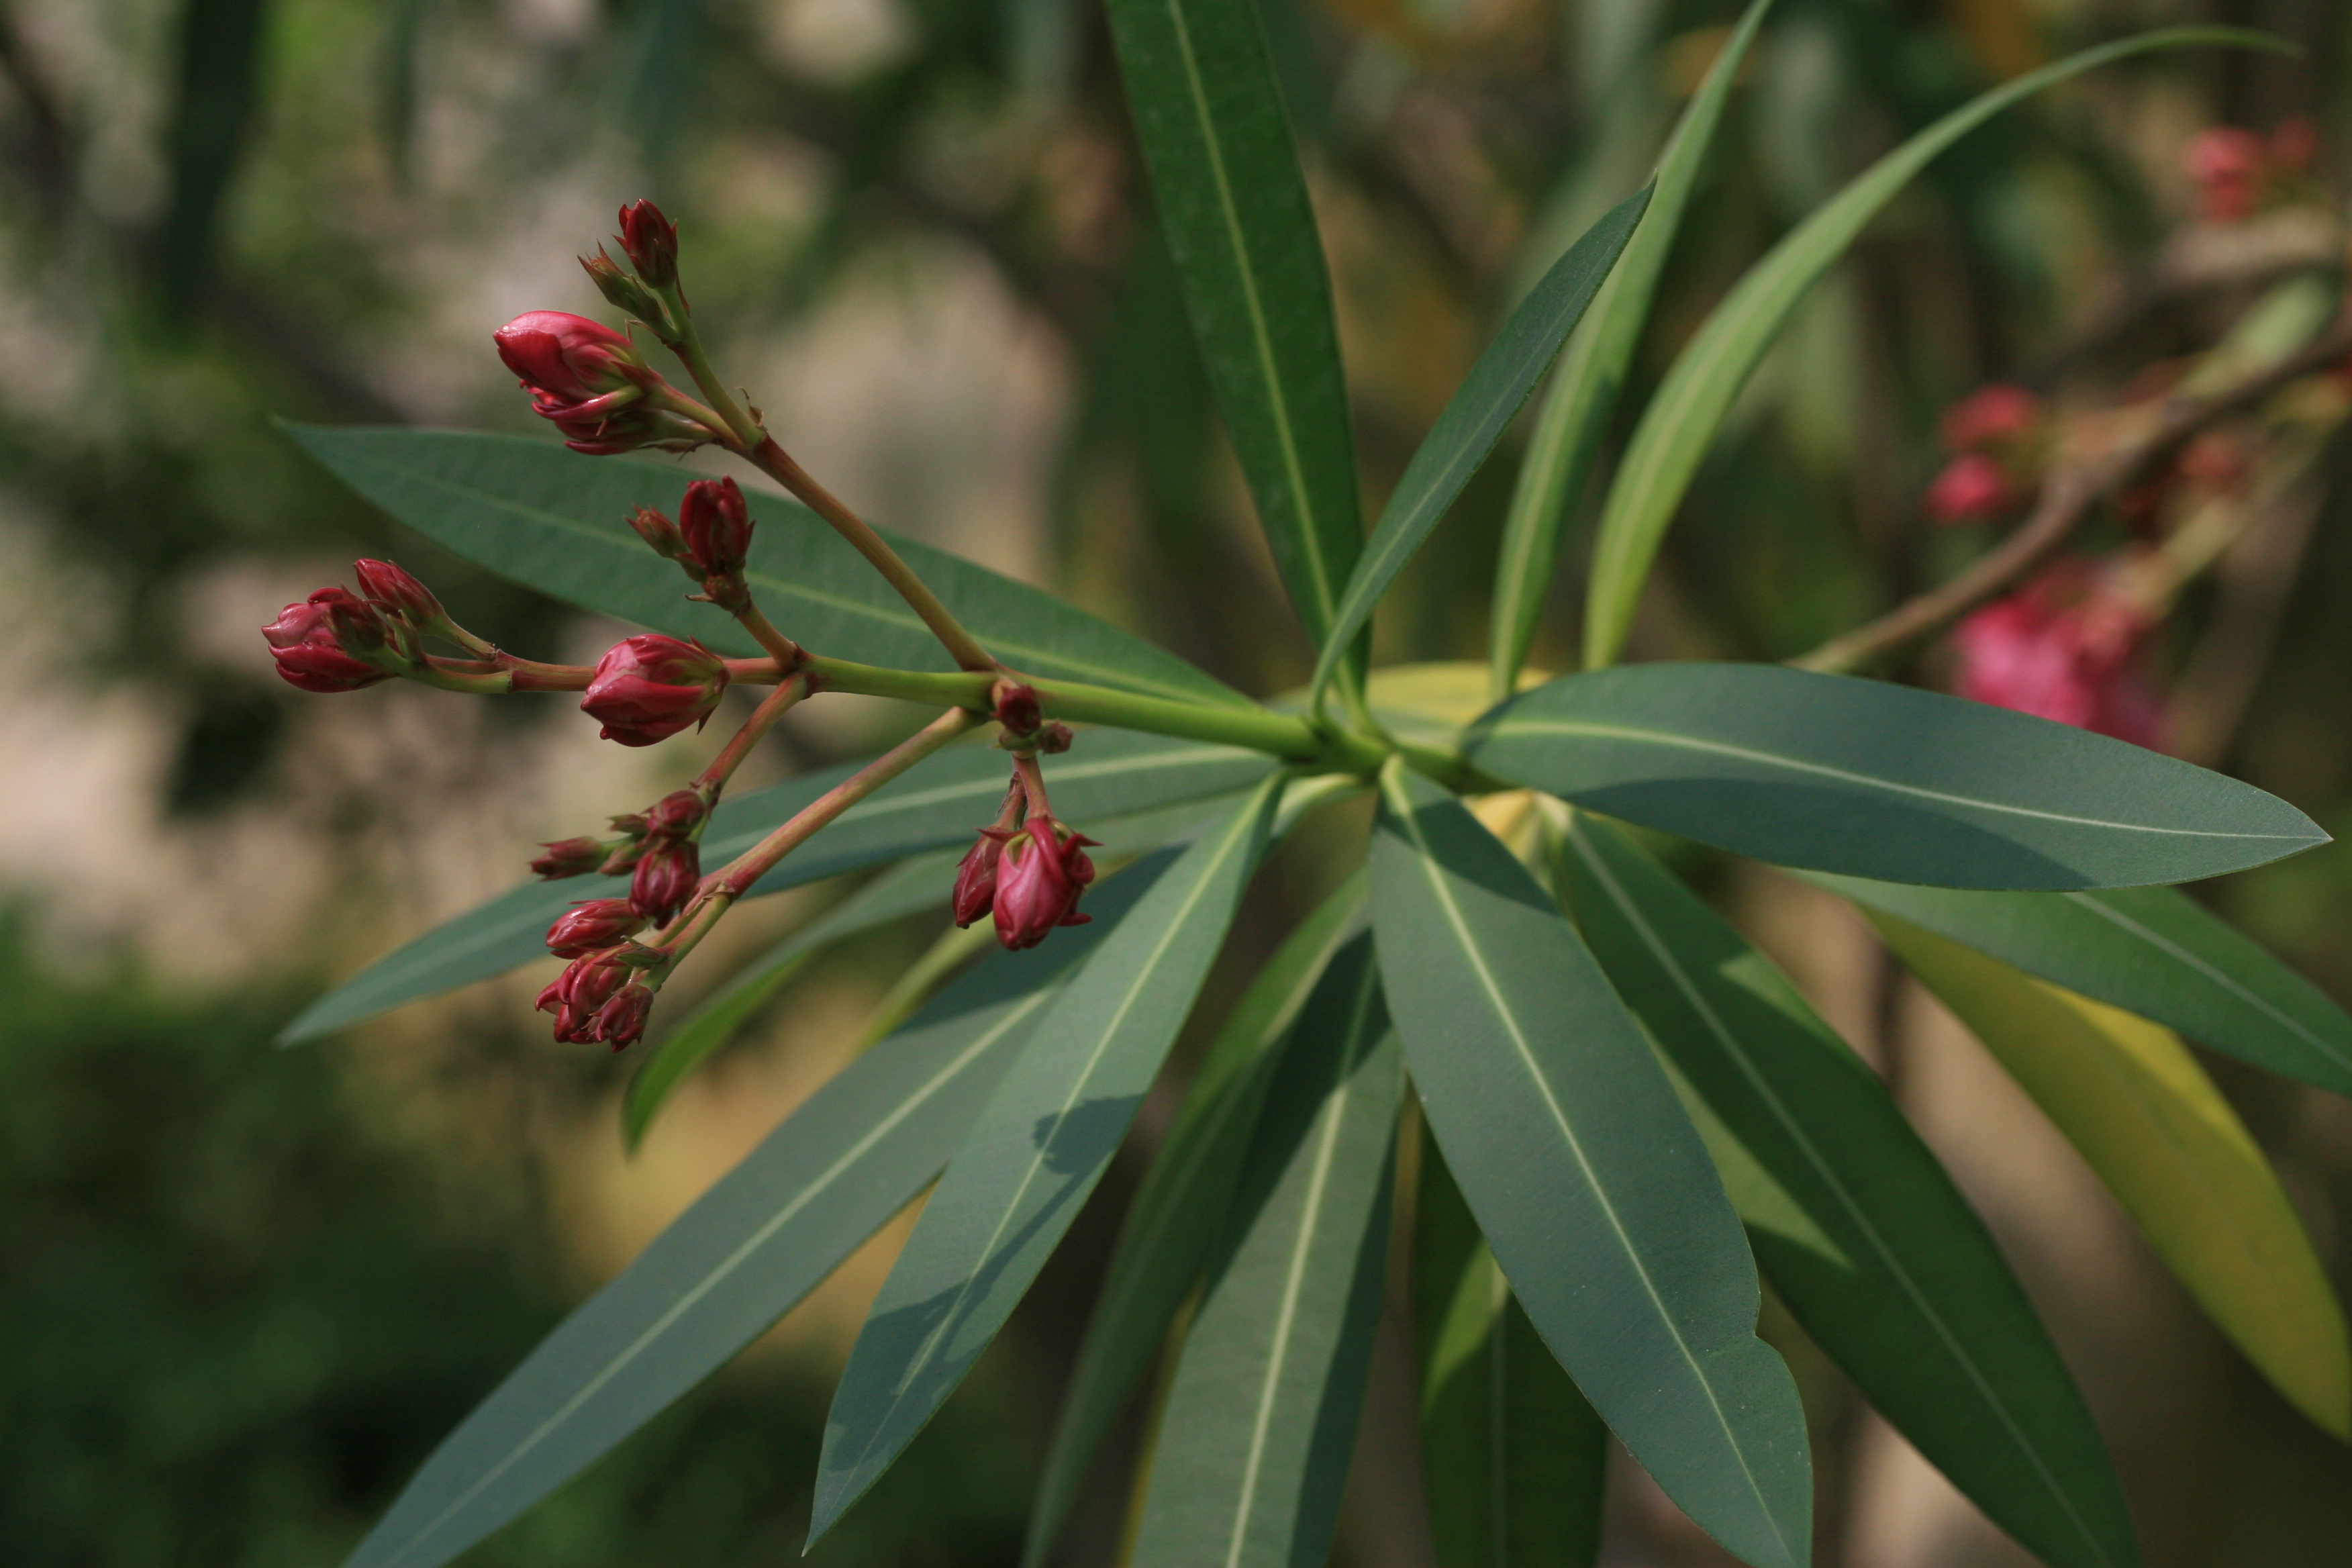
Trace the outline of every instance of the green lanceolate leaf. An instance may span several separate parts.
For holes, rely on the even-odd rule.
[[[1579,331],[1570,338],[1538,413],[1508,512],[1496,579],[1490,629],[1490,690],[1495,700],[1509,694],[1524,664],[1553,574],[1569,513],[1591,468],[1614,411],[1685,208],[1732,86],[1772,0],[1753,0],[1675,127],[1658,164],[1651,204]]]
[[[1761,1292],[1746,1241],[1712,1164],[1658,1061],[1581,942],[1523,867],[1456,800],[1393,763],[1384,771],[1371,860],[1373,916],[1384,986],[1429,1122],[1494,1253],[1534,1324],[1595,1408],[1676,1504],[1722,1544],[1758,1568],[1799,1568],[1810,1561],[1811,1479],[1802,1413],[1786,1365],[1754,1333]]]
[[[278,1036],[281,1045],[311,1039],[415,1000],[501,973],[543,954],[546,927],[572,902],[603,895],[617,884],[586,878],[524,884],[409,942],[313,1004]],[[754,886],[753,897],[966,841],[1000,805],[1009,764],[1002,753],[973,746],[950,750],[927,761],[845,812]],[[1273,760],[1241,749],[1116,732],[1088,732],[1070,755],[1055,759],[1050,770],[1057,811],[1078,826],[1115,811],[1138,811],[1234,791],[1264,777]],[[721,866],[866,764],[859,763],[827,770],[722,801],[712,816],[700,848],[706,867]]]
[[[1223,939],[1265,838],[1280,782],[1269,779],[1224,821],[1195,842],[1076,975],[1043,1020],[946,1173],[868,1315],[835,1394],[822,1451],[810,1538],[813,1542],[882,1474],[946,1399],[999,1330],[1093,1188],[1139,1106]]]
[[[845,937],[939,906],[939,888],[951,883],[959,856],[951,852],[904,861],[796,931],[702,1001],[661,1038],[631,1081],[624,1104],[624,1142],[633,1152],[669,1094],[750,1020],[761,1006],[826,946]]]
[[[656,1239],[631,1267],[576,1310],[438,1448],[350,1560],[350,1568],[436,1568],[537,1502],[747,1345],[929,1184],[951,1154],[1076,964],[1092,945],[1111,937],[1173,858],[1147,862],[1094,896],[1095,925],[1057,935],[1055,944],[994,959],[951,986],[903,1029],[843,1070]]]
[[[402,429],[296,426],[294,438],[347,483],[404,523],[484,567],[565,602],[747,658],[761,652],[723,611],[685,600],[686,580],[649,552],[626,522],[639,505],[675,513],[688,477],[674,468],[616,458],[588,458],[545,442],[509,437]],[[1243,704],[1247,700],[1181,659],[1048,595],[928,546],[889,535],[893,546],[964,625],[1006,664],[1033,675],[1090,682],[1174,700]],[[782,497],[751,494],[756,526],[747,578],[767,616],[794,639],[826,656],[904,668],[952,668],[935,638],[856,551],[814,514]]]
[[[1583,660],[1590,668],[1611,664],[1622,646],[1639,595],[1664,534],[1702,458],[1746,381],[1804,293],[1841,258],[1876,214],[1937,155],[1984,121],[2047,87],[2116,59],[2154,50],[2205,45],[2280,48],[2277,39],[2230,28],[2182,27],[2153,32],[2088,49],[1990,90],[1919,132],[1880,160],[1810,216],[1748,271],[1678,357],[1643,416],[1604,502],[1587,598]]]
[[[2121,889],[2045,894],[1950,890],[1814,874],[1809,879],[1854,901],[1972,948],[2062,987],[2158,1021],[2239,1060],[2343,1094],[2352,1094],[2352,1017],[2316,987],[2185,895],[2170,888]]]
[[[1327,1560],[1354,1441],[1381,1296],[1394,1177],[1395,1126],[1403,1084],[1401,1053],[1381,1002],[1370,932],[1363,931],[1335,955],[1298,1019],[1247,1152],[1239,1188],[1200,1307],[1190,1323],[1152,1452],[1150,1484],[1130,1562],[1138,1568],[1320,1567]]]
[[[1362,548],[1362,522],[1348,405],[1325,258],[1255,0],[1112,0],[1108,11],[1127,92],[1204,364],[1284,583],[1311,637],[1319,644],[1329,633],[1341,589]]]
[[[1044,1468],[1023,1554],[1024,1568],[1038,1568],[1049,1555],[1086,1471],[1199,1276],[1223,1226],[1247,1149],[1293,1021],[1339,945],[1360,923],[1364,885],[1360,874],[1317,909],[1263,967],[1219,1030],[1165,1141],[1127,1211],[1076,1361]]]
[[[1886,683],[1758,664],[1648,664],[1562,677],[1498,706],[1470,732],[1467,750],[1473,763],[1499,778],[1544,790],[1594,810],[1771,862],[1875,879],[1968,888],[2057,889],[2179,881],[2257,865],[2326,841],[2326,836],[2296,808],[2250,785],[2126,743],[2021,713]]]
[[[1422,1461],[1436,1560],[1444,1568],[1506,1568],[1531,1563],[1554,1568],[1591,1568],[1598,1556],[1605,1497],[1607,1428],[1542,1342],[1503,1276],[1433,1140],[1423,1140],[1414,1220],[1414,1306],[1419,1360]]]
[[[1900,958],[1962,1020],[2084,1155],[2179,1278],[2258,1369],[2315,1424],[2342,1439],[2352,1426],[2352,1352],[2342,1311],[2302,1223],[2256,1143],[2178,1037],[2163,1026],[2033,979],[1997,961],[1887,916],[1873,915],[1874,923]]]
[[[1987,1230],[1871,1072],[1768,963],[1689,891],[1608,825],[1577,815],[1559,837],[1555,864],[1587,942],[1683,1086],[1764,1272],[1807,1332],[1900,1432],[1981,1509],[2053,1568],[2125,1568],[2137,1557],[2123,1495],[2093,1420],[2056,1350]]]
[[[1556,355],[1624,249],[1652,196],[1646,186],[1612,209],[1569,247],[1514,311],[1466,375],[1407,467],[1349,580],[1331,629],[1325,639],[1311,687],[1318,697],[1382,595],[1479,468]]]

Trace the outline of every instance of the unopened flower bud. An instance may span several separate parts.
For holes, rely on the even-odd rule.
[[[2251,215],[2259,204],[2268,174],[2269,149],[2262,139],[2248,131],[2232,127],[2210,127],[2192,137],[2183,150],[2183,168],[2196,187],[2200,217],[2214,225],[2237,223]]]
[[[595,257],[579,257],[580,264],[603,296],[616,308],[639,320],[653,323],[663,321],[661,302],[639,280],[619,268],[600,247]]]
[[[656,509],[640,506],[629,520],[632,528],[647,545],[665,559],[690,563],[687,544],[677,523],[666,514]]]
[[[626,336],[587,319],[559,311],[532,311],[517,318],[493,334],[500,357],[532,395],[534,412],[554,423],[573,449],[594,455],[622,452],[650,445],[682,450],[710,439],[710,433],[697,423],[668,411],[644,407],[644,393],[661,384],[661,378],[641,357]]]
[[[997,875],[992,913],[998,938],[1003,946],[1015,951],[1037,945],[1055,926],[1085,924],[1092,918],[1076,910],[1079,897],[1095,877],[1095,868],[1080,847],[1095,842],[1073,833],[1066,841],[1052,818],[1037,817],[1004,847]]]
[[[2040,400],[2030,391],[2018,385],[1996,383],[1983,386],[1947,410],[1939,422],[1938,436],[1948,450],[1957,454],[2014,443],[2035,432],[2042,418]]]
[[[735,480],[730,477],[716,480],[695,480],[687,487],[677,525],[691,560],[709,576],[730,576],[742,572],[753,530],[744,499]]]
[[[607,845],[584,836],[560,841],[546,842],[542,846],[546,853],[531,861],[530,869],[542,879],[553,880],[583,875],[597,869],[608,854]]]
[[[698,847],[690,841],[657,837],[651,840],[634,868],[628,904],[640,916],[657,924],[667,923],[693,898],[700,883]]]
[[[388,679],[390,673],[345,653],[334,629],[329,607],[315,594],[310,601],[288,605],[263,632],[280,677],[299,689],[318,693],[337,693],[360,689]],[[342,590],[321,590],[322,595]]]
[[[652,289],[664,289],[676,282],[677,239],[676,228],[651,200],[642,199],[619,209],[620,242],[640,278]]]
[[[601,722],[603,737],[630,746],[649,745],[706,721],[728,682],[727,668],[719,657],[696,642],[686,642],[656,634],[639,634],[614,645],[600,660],[583,697],[581,708]]]
[[[1990,519],[2007,508],[2016,499],[2006,473],[1995,460],[1980,453],[1969,453],[1955,458],[1932,480],[1924,500],[1932,521],[1948,525]]]
[[[1067,752],[1073,741],[1073,735],[1068,726],[1058,721],[1047,721],[1036,732],[1034,738],[1035,749],[1042,754],[1058,754]]]
[[[558,957],[577,958],[618,945],[644,927],[646,919],[633,908],[630,900],[611,898],[588,900],[573,905],[555,921],[547,933],[547,947]]]
[[[685,837],[693,836],[707,817],[709,808],[708,800],[695,789],[687,788],[671,792],[656,804],[644,816],[649,833],[658,837]]]
[[[596,1014],[588,1031],[594,1040],[608,1043],[616,1053],[643,1037],[655,994],[651,987],[632,982],[606,1001]]]
[[[1036,731],[1043,722],[1042,704],[1034,687],[1013,681],[999,681],[994,688],[994,718],[1010,734],[1025,738]]]
[[[997,877],[1006,833],[998,829],[982,829],[976,843],[959,864],[950,899],[954,923],[960,928],[967,927],[992,911]]]
[[[362,558],[353,565],[363,596],[420,630],[434,626],[446,618],[439,600],[415,577],[393,563]]]
[[[612,952],[599,952],[575,959],[557,980],[542,991],[537,1003],[538,1010],[556,1013],[555,1038],[572,1043],[585,1043],[594,1038],[593,1023],[600,1009],[633,976],[631,968]]]

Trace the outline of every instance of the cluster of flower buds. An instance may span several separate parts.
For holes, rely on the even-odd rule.
[[[736,615],[750,607],[751,600],[744,574],[753,527],[741,489],[731,477],[716,480],[699,479],[688,483],[676,521],[655,508],[641,507],[630,521],[632,527],[655,552],[674,563],[702,588],[697,597]]]
[[[614,645],[599,660],[584,693],[581,709],[601,723],[601,737],[632,747],[648,746],[705,722],[715,709],[730,678],[724,660],[697,641],[685,641],[657,634],[638,634]]]
[[[1036,946],[1055,928],[1087,923],[1091,917],[1077,910],[1078,900],[1096,877],[1096,868],[1084,848],[1097,843],[1059,824],[1038,801],[1032,758],[1017,767],[996,823],[978,830],[978,840],[960,864],[952,893],[952,917],[960,928],[992,914],[1000,943],[1014,951]]]
[[[651,326],[666,341],[674,341],[677,330],[661,293],[677,286],[677,230],[650,200],[642,199],[619,209],[620,234],[614,237],[635,272],[633,276],[614,263],[600,245],[595,258],[579,257],[580,264],[609,302]]]
[[[2231,225],[2249,218],[2272,198],[2289,192],[2314,167],[2320,146],[2316,123],[2306,116],[2294,116],[2281,121],[2268,139],[2237,127],[2210,127],[2194,135],[2183,147],[2182,167],[2194,187],[2198,217],[2210,225]]]
[[[2049,424],[2040,400],[2023,387],[1998,383],[1982,387],[1945,412],[1937,433],[1951,458],[1928,486],[1924,503],[1932,521],[1947,525],[1991,520],[2026,498],[2050,446]]]
[[[555,1038],[567,1043],[607,1042],[615,1052],[642,1038],[655,994],[617,950],[578,956],[538,995],[536,1009],[556,1015]]]
[[[2074,557],[2059,561],[2019,591],[1982,606],[1964,619],[1953,634],[1959,662],[1955,687],[1960,696],[2081,727],[2154,749],[2161,740],[2160,704],[2137,672],[2137,657],[2153,625],[2147,608],[2129,589],[2130,558],[2119,556],[2099,563]]]
[[[667,390],[667,382],[644,360],[627,336],[588,319],[562,311],[539,310],[519,316],[493,333],[499,356],[531,396],[533,411],[555,425],[571,448],[589,455],[609,455],[647,447],[674,451],[690,450],[713,439],[711,431],[700,422],[665,405],[654,395]]]
[[[263,633],[280,677],[300,689],[322,694],[355,690],[420,668],[425,658],[418,639],[427,633],[459,639],[465,635],[450,622],[436,598],[409,574],[387,561],[361,560],[353,567],[362,590],[358,595],[338,585],[320,589],[299,603],[288,605]]]
[[[1068,751],[1073,734],[1066,724],[1044,719],[1041,698],[1034,687],[1012,680],[999,680],[993,690],[993,716],[1001,727],[996,744],[1019,755],[1056,754]]]

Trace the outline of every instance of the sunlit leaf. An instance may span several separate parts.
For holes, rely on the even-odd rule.
[[[2158,1253],[2228,1336],[2298,1410],[2339,1438],[2352,1429],[2352,1354],[2343,1313],[2301,1222],[2260,1149],[2185,1046],[2166,1027],[2030,977],[1991,958],[1888,916],[1873,915],[1874,923],[1904,963],[1967,1025],[2073,1143],[2127,1210]]]
[[[761,651],[730,616],[712,606],[686,601],[691,586],[675,568],[651,553],[626,523],[640,505],[675,513],[688,476],[671,467],[618,458],[586,458],[549,443],[510,437],[394,428],[292,426],[294,438],[352,488],[413,529],[480,565],[565,602],[678,637],[692,637],[730,656],[757,657]],[[1045,593],[929,546],[891,536],[892,546],[992,653],[1024,672],[1194,701],[1244,704],[1247,700],[1178,658]],[[813,513],[782,497],[751,493],[756,528],[747,580],[770,619],[794,639],[828,657],[904,668],[945,669],[953,666],[930,633],[858,552]]]
[[[2054,1346],[1986,1229],[1873,1074],[1756,951],[1614,827],[1577,814],[1559,834],[1556,864],[1587,942],[1675,1074],[1769,1280],[1799,1322],[1886,1418],[1981,1509],[2053,1568],[2119,1568],[2137,1561],[2130,1521],[2101,1436]]]
[[[1226,1229],[1198,1309],[1189,1324],[1151,1455],[1150,1482],[1130,1560],[1139,1568],[1197,1568],[1203,1563],[1262,1563],[1318,1568],[1327,1561],[1355,1436],[1382,1291],[1403,1067],[1381,997],[1371,935],[1362,931],[1335,955],[1300,1016],[1249,1145]]]
[[[1659,161],[1650,205],[1578,331],[1570,340],[1538,412],[1506,521],[1490,619],[1489,700],[1509,694],[1525,660],[1553,574],[1570,508],[1582,489],[1615,409],[1632,359],[1649,319],[1651,303],[1703,160],[1710,147],[1729,91],[1772,0],[1752,0],[1675,127]]]
[[[2124,742],[2021,713],[1905,687],[1759,664],[1646,664],[1563,677],[1505,702],[1469,734],[1468,756],[1489,773],[1638,824],[1781,864],[1885,879],[1960,887],[2053,889],[2179,881],[2257,865],[2326,841],[2326,836],[2295,807],[2245,784]]]
[[[312,1039],[400,1005],[506,972],[542,955],[548,925],[574,900],[608,895],[619,884],[586,878],[524,884],[409,942],[314,1003],[280,1033],[281,1045]],[[989,748],[954,748],[928,760],[845,813],[754,885],[754,897],[969,840],[976,827],[992,819],[1005,787],[1009,759]],[[1271,758],[1234,748],[1106,731],[1090,733],[1050,767],[1056,809],[1073,823],[1230,792],[1260,780],[1275,765]],[[723,800],[712,816],[701,847],[704,865],[715,868],[741,852],[865,764],[859,762]]]
[[[1326,263],[1282,97],[1254,0],[1112,0],[1108,10],[1127,94],[1203,362],[1279,571],[1311,639],[1320,645],[1334,621],[1339,596],[1362,547],[1362,521],[1349,410]]]
[[[1280,781],[1271,780],[1184,853],[1117,931],[1098,948],[1044,1018],[947,1171],[870,1311],[835,1394],[821,1458],[810,1535],[813,1542],[884,1472],[952,1391],[995,1335],[1100,1177],[1158,1071],[1218,948],[1265,839]]]
[[[1311,686],[1319,694],[1399,572],[1421,546],[1486,458],[1550,364],[1626,246],[1652,195],[1649,186],[1619,204],[1570,247],[1513,312],[1471,369],[1410,461],[1351,576],[1322,647]]]
[[[1803,1415],[1787,1367],[1754,1333],[1761,1292],[1747,1243],[1705,1149],[1655,1057],[1582,942],[1521,864],[1453,797],[1392,763],[1384,773],[1371,859],[1373,910],[1383,981],[1429,1123],[1516,1296],[1590,1402],[1665,1491],[1702,1528],[1755,1568],[1800,1568],[1810,1561],[1811,1489]]]
[[[1260,970],[1213,1039],[1165,1141],[1128,1209],[1074,1365],[1033,1509],[1023,1562],[1031,1568],[1045,1562],[1088,1467],[1205,1263],[1224,1217],[1271,1079],[1293,1021],[1339,942],[1360,923],[1364,885],[1360,875],[1319,906]]]
[[[1436,1562],[1447,1568],[1503,1568],[1536,1563],[1550,1568],[1592,1568],[1599,1553],[1606,1479],[1607,1428],[1545,1345],[1509,1288],[1433,1139],[1423,1139],[1414,1220],[1414,1315],[1419,1353],[1422,1462]]]
[[[1809,879],[1853,900],[1972,948],[2074,992],[2147,1017],[2245,1062],[2344,1094],[2352,1094],[2352,1018],[2323,992],[2184,894],[2166,888],[2099,889],[2052,894],[1961,891],[1814,874]]]
[[[2152,32],[2087,49],[1992,89],[1932,124],[1885,156],[1816,210],[1748,271],[1680,354],[1645,410],[1605,500],[1588,590],[1583,658],[1589,668],[1611,664],[1622,647],[1642,588],[1667,526],[1738,394],[1799,300],[1838,261],[1878,212],[1932,160],[1961,136],[2008,107],[2048,87],[2114,60],[2149,51],[2200,46],[2279,48],[2279,40],[2233,28],[2180,27]]]
[[[350,1559],[350,1568],[436,1568],[537,1502],[747,1345],[929,1184],[948,1160],[1077,962],[1110,935],[1172,862],[1172,857],[1137,867],[1094,895],[1097,921],[1028,952],[999,956],[952,985],[904,1028],[838,1074],[656,1238],[631,1267],[576,1310],[439,1447]]]

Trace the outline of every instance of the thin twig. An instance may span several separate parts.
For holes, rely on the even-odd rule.
[[[2028,518],[1996,547],[1948,582],[1916,596],[1879,618],[1790,661],[1796,668],[1833,673],[1848,671],[1928,636],[2019,580],[2062,546],[2090,516],[2097,501],[2206,426],[2262,400],[2286,384],[2352,355],[2352,318],[2338,323],[2308,346],[2216,395],[2167,406],[2142,436],[2104,454],[2053,468]]]

